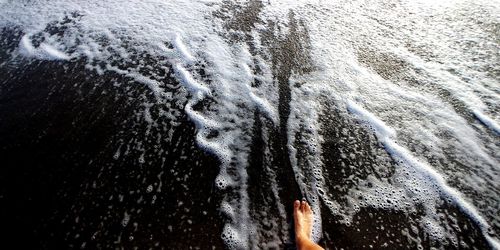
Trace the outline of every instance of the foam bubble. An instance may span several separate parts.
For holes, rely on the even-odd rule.
[[[41,43],[38,48],[34,47],[30,38],[30,35],[24,35],[20,41],[19,48],[22,54],[29,57],[34,57],[39,59],[48,60],[70,60],[70,56],[67,55],[63,52],[50,45],[45,43]]]
[[[247,244],[244,238],[240,235],[238,230],[232,227],[231,225],[227,224],[224,228],[222,235],[222,238],[228,248],[233,249],[239,249],[246,248],[244,247],[248,245]]]

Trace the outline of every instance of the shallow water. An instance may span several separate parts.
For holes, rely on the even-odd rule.
[[[307,198],[315,213],[313,239],[329,249],[388,248],[459,248],[472,249],[499,248],[500,100],[499,37],[500,5],[494,1],[346,1],[157,1],[53,1],[0,1],[0,76],[0,137],[2,218],[10,230],[4,237],[8,241],[29,248],[220,248],[243,249],[294,248],[291,212],[293,199]]]

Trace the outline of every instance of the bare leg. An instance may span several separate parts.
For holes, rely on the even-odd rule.
[[[297,249],[302,250],[318,250],[323,248],[318,245],[311,240],[312,229],[313,223],[313,212],[311,208],[308,203],[304,201],[301,202],[297,200],[294,203],[294,217],[295,229],[296,241]]]

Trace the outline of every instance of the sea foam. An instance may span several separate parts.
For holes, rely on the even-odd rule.
[[[1,1],[0,27],[16,26],[22,30],[18,51],[25,58],[68,61],[80,58],[87,63],[86,68],[103,75],[108,71],[122,75],[148,87],[160,104],[178,103],[197,130],[196,139],[198,146],[215,155],[220,161],[220,172],[214,183],[224,195],[220,210],[228,219],[221,236],[229,248],[251,248],[253,233],[258,226],[250,211],[248,172],[252,128],[255,122],[254,110],[258,110],[272,126],[279,127],[279,97],[271,50],[264,41],[268,25],[279,19],[275,37],[285,36],[292,28],[286,21],[292,13],[307,26],[314,71],[306,73],[292,72],[288,83],[291,89],[290,111],[286,138],[295,180],[312,204],[315,214],[313,239],[320,240],[322,219],[320,206],[323,201],[334,214],[345,218],[344,223],[350,225],[349,217],[363,206],[403,209],[416,205],[408,200],[408,194],[426,206],[425,228],[436,237],[448,237],[435,217],[436,207],[444,198],[454,203],[478,225],[492,246],[498,248],[497,237],[488,235],[489,220],[498,220],[498,208],[476,208],[472,204],[481,198],[469,194],[476,190],[485,199],[494,203],[498,201],[497,185],[494,178],[498,176],[497,138],[483,131],[482,125],[499,135],[498,117],[492,116],[498,105],[498,83],[483,70],[498,62],[488,56],[495,53],[495,44],[487,34],[477,34],[479,24],[448,15],[454,11],[473,15],[486,23],[488,15],[473,11],[480,8],[487,13],[498,13],[498,6],[484,1],[468,4],[455,1],[436,3],[429,1],[403,1],[389,8],[381,1],[368,6],[362,1],[337,2],[284,0],[265,4],[252,31],[247,34],[252,46],[223,36],[227,31],[223,21],[212,14],[224,6],[223,1],[154,0],[136,1],[113,0],[99,1],[54,0],[50,1]],[[353,117],[376,137],[397,164],[395,180],[402,180],[403,187],[366,177],[376,185],[372,190],[354,186],[344,197],[330,197],[326,191],[331,182],[322,175],[328,167],[321,158],[324,151],[320,116],[325,111],[324,98],[349,111],[346,116]],[[167,85],[157,73],[143,74],[144,68],[171,65],[170,77],[174,77],[182,87],[175,95],[168,90],[177,87]],[[276,224],[288,224],[284,207],[292,204],[280,204],[279,187],[274,181],[271,185],[272,194],[278,202],[279,218],[270,218]],[[457,162],[466,169],[457,170],[451,166],[430,165],[430,158],[438,158],[448,163]],[[156,65],[133,58],[137,54],[154,56]],[[354,200],[358,191],[371,199],[363,204]],[[47,32],[53,26],[67,30],[63,35]],[[272,133],[264,129],[261,136],[264,141],[269,141]],[[299,154],[305,154],[307,164],[299,164]],[[344,207],[337,200],[350,200],[351,207]],[[463,51],[480,40],[490,41]],[[153,123],[152,115],[144,115],[144,122]],[[463,180],[481,179],[484,185]],[[209,100],[209,107],[199,107],[201,103]],[[448,182],[449,178],[455,180],[453,188]],[[172,125],[176,124],[176,115],[172,115]],[[298,135],[304,135],[303,142],[297,139]],[[466,35],[477,39],[461,39]],[[284,229],[283,236],[292,229]]]

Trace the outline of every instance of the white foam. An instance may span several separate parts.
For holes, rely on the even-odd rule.
[[[69,60],[70,58],[70,56],[66,55],[64,52],[60,51],[53,47],[47,44],[43,43],[40,46],[41,51],[43,51],[42,54],[46,57],[43,59],[50,60]]]
[[[249,89],[249,94],[250,98],[252,101],[260,111],[268,117],[275,125],[279,124],[279,118],[273,106],[266,100],[260,97],[259,97],[255,94]]]
[[[322,154],[321,147],[321,140],[319,134],[319,127],[316,121],[320,118],[316,107],[320,106],[318,93],[313,90],[315,86],[305,83],[299,88],[292,89],[292,100],[290,104],[290,112],[288,126],[288,141],[287,146],[289,151],[291,164],[295,174],[296,181],[299,185],[301,192],[305,196],[312,207],[314,216],[312,237],[313,241],[318,242],[322,236],[322,216],[320,208],[321,204],[318,189],[325,186],[324,179],[322,175],[322,160],[317,156]],[[302,145],[301,151],[302,155],[308,155],[306,163],[298,164],[298,150],[294,145]],[[297,81],[303,81],[304,79],[295,78],[290,80],[291,86]],[[296,141],[297,136],[300,132],[303,139],[300,141]]]
[[[188,88],[190,92],[198,96],[196,97],[198,98],[202,98],[206,95],[210,95],[210,90],[206,87],[199,83],[195,80],[193,78],[183,66],[178,63],[178,64],[175,65],[175,69],[180,79],[182,84],[187,88]]]
[[[136,81],[140,83],[142,83],[149,87],[149,88],[154,94],[158,99],[159,97],[163,91],[160,87],[161,84],[157,81],[145,76],[138,73],[132,72],[130,72],[126,70],[122,70],[117,67],[112,66],[108,64],[107,63],[106,68],[107,70],[115,72],[122,75],[130,77]]]
[[[349,111],[358,116],[363,117],[363,120],[367,121],[369,125],[371,125],[376,133],[380,136],[384,138],[387,137],[394,137],[396,133],[393,129],[385,125],[384,122],[374,115],[366,110],[362,108],[354,102],[350,100],[347,103],[347,107]]]
[[[184,60],[188,63],[192,63],[195,59],[191,54],[184,43],[183,42],[180,35],[178,34],[177,34],[174,40],[174,45],[179,52],[182,56]]]
[[[477,110],[472,110],[473,114],[483,123],[489,128],[495,132],[496,133],[500,135],[500,126],[496,121],[491,118],[487,116],[483,113]]]
[[[484,235],[488,235],[488,231],[490,227],[486,221],[474,207],[462,197],[462,195],[455,189],[449,186],[441,175],[434,169],[430,166],[414,157],[407,149],[397,144],[395,140],[398,136],[389,127],[360,106],[351,101],[348,101],[348,109],[352,111],[361,120],[373,125],[378,138],[383,144],[392,157],[403,162],[403,166],[409,167],[416,170],[421,176],[433,184],[439,191],[443,195],[447,198],[452,200],[460,209],[476,222],[481,229]],[[490,242],[493,246],[497,242]],[[431,185],[424,188],[433,188]]]
[[[393,140],[385,142],[384,146],[392,150],[392,154],[407,158],[410,148],[420,153],[418,160],[414,156],[410,163],[427,166],[426,159],[434,157],[440,159],[450,157],[467,168],[466,170],[454,167],[453,163],[446,161],[449,165],[437,166],[430,173],[417,172],[422,176],[437,183],[444,179],[454,179],[454,192],[445,188],[441,192],[460,197],[456,202],[480,224],[485,218],[498,221],[498,210],[488,205],[475,207],[460,202],[465,200],[476,204],[481,198],[471,194],[470,190],[479,191],[488,202],[495,202],[497,195],[493,188],[495,184],[491,182],[497,175],[498,163],[494,152],[498,147],[488,143],[492,138],[475,130],[453,107],[443,102],[447,96],[440,96],[439,87],[444,87],[452,96],[465,104],[465,112],[473,110],[484,110],[488,113],[494,113],[491,108],[498,104],[498,96],[487,88],[495,85],[494,81],[483,73],[479,74],[468,68],[461,68],[461,72],[469,75],[470,83],[448,72],[449,66],[461,64],[460,60],[467,59],[456,46],[447,42],[456,35],[448,31],[465,24],[457,24],[450,20],[450,15],[442,15],[447,23],[431,22],[441,24],[437,26],[425,22],[434,14],[437,20],[441,17],[433,11],[445,11],[441,6],[431,4],[432,11],[426,6],[418,5],[418,11],[406,5],[405,1],[388,9],[382,2],[367,6],[354,1],[340,5],[330,5],[324,2],[320,12],[337,14],[333,15],[325,14],[319,18],[311,11],[304,11],[302,16],[310,23],[313,47],[313,57],[324,74],[321,81],[316,81],[330,90],[325,94],[341,101],[337,103],[352,103],[347,107],[352,114],[363,117],[361,121],[372,128],[380,138],[398,138],[398,144]],[[416,80],[413,87],[401,80],[386,80],[358,61],[360,49],[370,48],[381,55],[365,51],[365,55],[378,57],[384,54],[396,54],[396,59],[408,63],[417,70],[417,77],[406,68],[391,64],[382,60],[373,62],[373,66],[377,66],[381,69],[396,68],[395,73],[389,71],[393,76]],[[409,40],[423,46],[424,53],[438,57],[437,62],[406,48],[412,45],[400,38],[409,36]],[[476,182],[466,182],[464,176],[472,175],[481,178],[486,185],[480,185]],[[498,6],[494,7],[486,2],[475,2],[484,11],[486,6],[497,13]],[[332,200],[332,211],[346,210]],[[462,4],[451,0],[448,7],[456,8]],[[429,203],[434,204],[441,198],[433,196]],[[400,13],[417,13],[402,17]],[[489,97],[489,105],[484,101],[483,97]],[[423,180],[419,185],[428,188]],[[421,149],[432,149],[428,154]],[[424,86],[434,91],[426,92]],[[366,108],[359,109],[361,102]],[[465,10],[471,10],[476,8],[471,6]],[[440,37],[435,39],[433,31]],[[439,57],[446,54],[445,60]],[[486,33],[480,35],[483,40]],[[478,65],[477,61],[469,65]],[[314,18],[306,18],[309,14]],[[430,42],[425,46],[420,44]],[[317,86],[315,91],[321,91]]]
[[[290,10],[307,26],[311,40],[311,51],[315,72],[302,76],[293,75],[290,83],[292,96],[287,138],[292,166],[301,189],[310,198],[315,214],[315,239],[320,238],[321,226],[319,199],[323,199],[336,215],[352,214],[360,209],[352,196],[342,197],[352,201],[351,208],[344,208],[324,192],[329,180],[322,179],[321,143],[319,114],[324,111],[320,99],[334,99],[375,132],[379,140],[394,158],[401,161],[400,174],[408,173],[412,181],[407,190],[414,189],[427,196],[429,214],[441,195],[450,198],[486,231],[486,220],[498,218],[494,207],[479,211],[469,204],[478,198],[461,194],[458,190],[476,190],[491,201],[496,202],[498,195],[493,187],[498,168],[496,139],[477,131],[441,97],[438,90],[445,90],[490,129],[498,133],[498,121],[484,114],[493,114],[499,98],[497,82],[481,70],[492,64],[484,53],[495,54],[487,33],[476,32],[482,28],[463,20],[453,20],[449,13],[466,13],[482,19],[475,9],[491,14],[498,13],[498,6],[487,1],[449,1],[445,4],[431,1],[401,1],[389,8],[385,1],[367,4],[362,1],[280,0],[267,5],[258,16],[261,20],[249,34],[257,55],[252,54],[246,43],[229,42],[220,35],[226,31],[221,20],[211,17],[223,1],[159,0],[130,1],[120,0],[99,1],[53,0],[49,1],[9,1],[0,12],[0,27],[20,27],[25,34],[19,42],[19,51],[24,56],[47,60],[85,59],[86,67],[101,74],[111,71],[128,77],[148,87],[158,102],[165,106],[164,113],[173,112],[167,105],[172,100],[182,107],[197,129],[196,141],[200,147],[216,155],[221,161],[220,172],[215,181],[221,192],[231,192],[222,205],[222,210],[230,219],[224,230],[223,238],[231,248],[248,248],[253,228],[257,223],[250,218],[246,171],[251,139],[249,133],[256,109],[276,125],[280,123],[278,114],[279,96],[268,49],[263,44],[260,32],[268,30],[267,21],[289,20]],[[359,50],[367,48],[390,55],[406,63],[394,74],[415,79],[415,87],[399,79],[388,80],[381,77],[378,72],[361,63]],[[175,75],[184,88],[173,94],[165,89],[166,85],[156,74],[145,75],[137,68],[123,68],[114,65],[116,61],[126,64],[156,67],[163,63],[173,66]],[[298,166],[295,139],[301,128],[306,128],[307,164]],[[79,14],[63,35],[45,32],[48,24],[62,22],[70,12]],[[429,167],[426,156],[445,160],[450,155],[466,169],[461,171],[451,168]],[[471,56],[457,42],[482,43],[484,51]],[[169,59],[150,62],[132,61],[139,53]],[[196,104],[208,96],[214,100],[209,110],[195,109]],[[285,37],[291,27],[283,21],[277,31],[276,37]],[[373,196],[373,204],[390,206],[377,200],[386,193],[361,190]],[[410,146],[434,149],[426,155],[409,151]],[[197,73],[198,65],[205,65],[203,69],[210,81],[204,82]],[[445,182],[452,177],[461,185],[453,189]],[[286,218],[283,207],[292,204],[279,204],[281,223]],[[434,221],[429,217],[428,229],[439,233]],[[150,125],[154,121],[146,107],[144,118]],[[37,47],[32,39],[36,35],[44,40]],[[406,200],[402,195],[393,199],[391,203],[400,203]],[[275,199],[279,201],[278,186],[272,186]],[[376,191],[392,186],[382,181]],[[484,181],[478,186],[474,181],[463,183],[465,179]],[[485,235],[494,246],[496,239]],[[262,86],[251,87],[257,79]],[[174,125],[178,114],[170,116]],[[345,224],[349,223],[349,216],[345,216]],[[434,55],[425,57],[417,53]],[[270,140],[267,133],[263,139]],[[220,135],[210,136],[215,131]],[[229,166],[237,167],[228,171]],[[396,65],[386,65],[390,69]],[[257,66],[261,72],[255,73]]]
[[[240,235],[241,230],[238,229],[233,227],[234,226],[230,224],[226,224],[223,230],[222,237],[227,247],[231,249],[239,249],[243,246],[248,246],[248,241],[245,240],[245,236]]]
[[[21,40],[19,48],[25,55],[34,56],[36,52],[36,50],[32,44],[30,39],[29,36],[30,35],[24,35]]]
[[[50,45],[42,42],[38,48],[34,47],[30,38],[30,35],[26,34],[22,38],[19,45],[19,48],[22,54],[29,57],[33,57],[44,60],[70,60],[71,58],[63,52]]]

